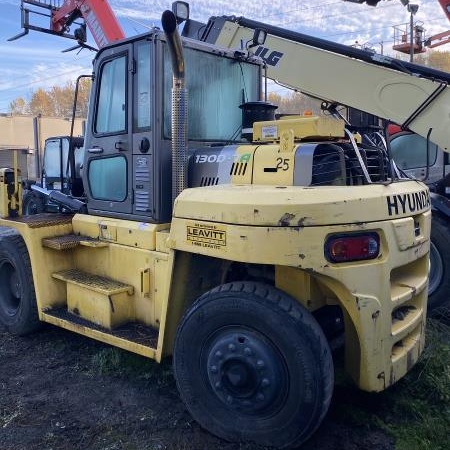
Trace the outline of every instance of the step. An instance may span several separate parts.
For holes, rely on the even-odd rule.
[[[134,290],[133,286],[121,282],[110,278],[89,273],[76,269],[70,269],[54,273],[52,276],[56,279],[66,282],[67,296],[67,309],[74,314],[82,318],[107,329],[111,330],[135,319],[135,306],[133,294]]]
[[[70,312],[64,308],[59,308],[42,311],[43,321],[83,335],[150,358],[157,359],[157,345],[159,333],[157,329],[149,326],[134,322],[127,323],[113,330],[109,330],[86,320]]]
[[[86,236],[82,236],[73,234],[66,235],[58,236],[47,238],[42,238],[42,245],[45,247],[60,251],[67,250],[74,248],[80,245],[92,247],[97,248],[107,247],[109,244],[106,242],[91,238]]]
[[[53,227],[59,225],[66,225],[72,223],[73,214],[47,213],[40,213],[42,214],[28,215],[19,217],[14,219],[15,222],[25,223],[29,228],[33,228]]]
[[[52,275],[55,278],[66,282],[72,284],[80,286],[107,296],[126,292],[131,296],[134,292],[134,287],[107,277],[96,275],[77,269],[69,269],[63,271],[57,272]]]

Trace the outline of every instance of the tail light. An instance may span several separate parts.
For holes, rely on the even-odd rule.
[[[327,260],[333,263],[347,262],[365,260],[369,260],[377,258],[380,252],[380,239],[378,234],[374,232],[361,234],[338,234],[329,236],[325,243],[325,256]]]

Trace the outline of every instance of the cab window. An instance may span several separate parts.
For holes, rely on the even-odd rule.
[[[126,130],[126,57],[122,56],[104,63],[101,70],[101,77],[96,115],[95,120],[95,132],[101,134],[123,132]]]
[[[120,202],[125,200],[127,195],[127,172],[126,168],[127,164],[125,157],[121,155],[105,158],[94,159],[89,162],[88,176],[90,189],[92,197],[97,200],[116,201]]]
[[[398,167],[405,170],[417,168],[426,167],[427,163],[427,141],[424,137],[411,133],[394,135],[391,139],[390,143],[392,156]],[[438,146],[430,142],[429,149],[429,166],[435,164],[437,156],[437,152]]]

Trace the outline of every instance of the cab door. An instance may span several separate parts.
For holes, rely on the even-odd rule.
[[[130,214],[132,210],[133,198],[132,171],[132,100],[132,74],[134,70],[131,44],[125,44],[106,49],[100,53],[95,64],[95,79],[92,87],[89,118],[85,147],[85,155],[83,171],[84,183],[88,200],[88,208],[90,213],[121,217],[125,214]]]

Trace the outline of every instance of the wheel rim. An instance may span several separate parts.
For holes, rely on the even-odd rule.
[[[33,199],[30,199],[26,204],[24,210],[25,210],[24,213],[26,215],[33,215],[38,214],[38,206],[37,202]]]
[[[431,240],[430,247],[430,262],[429,285],[428,294],[431,295],[436,291],[442,280],[444,268],[442,259],[437,248]]]
[[[16,315],[19,309],[21,300],[21,290],[19,278],[16,268],[8,261],[0,261],[0,286],[2,286],[0,293],[0,307],[8,316],[12,316]]]
[[[228,327],[217,332],[207,340],[202,352],[202,368],[206,369],[207,376],[206,381],[220,402],[228,408],[242,414],[264,416],[265,413],[269,415],[274,414],[287,396],[288,380],[284,360],[273,344],[261,333],[239,327]]]

